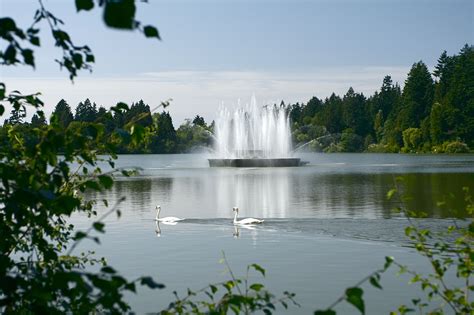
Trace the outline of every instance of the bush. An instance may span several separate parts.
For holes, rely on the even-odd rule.
[[[458,153],[469,153],[469,148],[467,144],[459,140],[456,140],[452,141],[447,141],[440,145],[435,146],[432,148],[432,152],[435,153],[449,153],[453,154]]]

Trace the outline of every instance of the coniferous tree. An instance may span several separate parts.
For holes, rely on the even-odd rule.
[[[345,95],[342,101],[342,118],[345,128],[349,128],[356,134],[360,136],[364,136],[368,134],[371,130],[370,125],[367,119],[365,107],[365,99],[364,95],[359,93],[355,93],[351,86],[348,91]]]
[[[437,79],[435,90],[435,101],[441,102],[449,89],[449,87],[452,78],[456,61],[456,56],[448,56],[446,51],[444,51],[439,58],[433,74]]]
[[[31,126],[36,127],[45,126],[47,124],[46,120],[44,116],[41,116],[37,114],[34,114],[32,117],[31,122]]]
[[[149,127],[153,125],[153,121],[149,105],[145,104],[143,100],[141,100],[132,104],[129,111],[125,114],[124,119],[124,124],[127,124],[131,122],[134,122],[144,127]]]
[[[205,122],[204,118],[198,115],[195,115],[197,116],[193,119],[192,123],[195,125],[197,125],[205,128],[207,127]]]
[[[376,138],[376,141],[380,143],[382,141],[383,133],[384,120],[383,119],[383,113],[381,109],[380,109],[376,115],[374,121],[374,130]]]
[[[169,112],[164,111],[157,116],[157,127],[156,125],[157,132],[153,137],[150,145],[153,153],[175,153],[177,142],[176,130],[173,125],[171,116],[170,116]]]
[[[92,104],[88,97],[84,102],[80,102],[76,108],[76,111],[74,119],[75,121],[86,122],[95,122],[97,118],[97,111],[96,104],[94,103]]]
[[[398,122],[402,130],[411,127],[419,127],[423,119],[429,115],[434,95],[434,83],[430,73],[426,65],[421,60],[413,65],[406,80],[402,95],[402,107]]]
[[[459,54],[455,59],[455,63],[453,73],[449,83],[449,87],[444,98],[441,102],[446,105],[452,117],[452,122],[453,136],[458,137],[469,144],[470,147],[474,146],[474,60],[474,46],[465,45],[461,50]]]
[[[70,107],[64,99],[61,99],[56,106],[51,116],[55,116],[58,121],[59,125],[63,128],[67,128],[69,125],[73,120],[73,115]]]

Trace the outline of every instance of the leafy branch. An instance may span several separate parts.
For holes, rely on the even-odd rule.
[[[284,309],[288,309],[290,303],[295,306],[300,306],[294,299],[295,294],[285,291],[281,297],[277,297],[268,291],[262,283],[253,283],[249,285],[249,272],[252,270],[265,277],[265,269],[257,264],[252,264],[247,266],[246,275],[243,279],[236,277],[224,253],[221,263],[224,263],[230,275],[230,279],[225,281],[208,285],[200,289],[195,291],[188,289],[187,294],[181,299],[176,291],[173,292],[176,298],[165,310],[158,312],[163,315],[176,314],[227,314],[229,310],[237,314],[251,314],[257,312],[262,312],[266,314],[271,314],[275,311],[277,306],[281,305]],[[205,298],[200,296],[205,295]]]

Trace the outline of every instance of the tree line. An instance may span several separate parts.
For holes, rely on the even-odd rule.
[[[351,86],[345,95],[339,96],[334,93],[323,100],[316,97],[311,98],[307,103],[279,104],[287,109],[291,123],[294,146],[321,152],[347,152],[460,153],[469,152],[474,146],[474,46],[466,44],[458,54],[450,56],[445,51],[441,54],[432,74],[422,60],[413,64],[407,76],[403,89],[388,75],[384,77],[381,88],[369,97],[355,91]],[[74,115],[67,101],[63,99],[55,107],[51,119],[56,119],[63,128],[70,128],[82,133],[89,123],[100,124],[103,128],[103,141],[113,141],[113,131],[121,132],[130,141],[120,141],[117,153],[179,153],[190,152],[197,147],[211,147],[214,122],[207,124],[202,116],[197,115],[193,120],[188,119],[176,130],[169,112],[152,113],[150,106],[141,100],[135,103],[126,111],[113,113],[87,99],[77,105]],[[46,120],[35,114],[29,123],[24,122],[26,113],[14,109],[4,124],[15,125],[26,133],[31,128],[47,124]],[[126,126],[134,123],[142,129],[144,142],[137,144],[131,140],[132,135],[127,133]],[[5,138],[5,127],[0,135]]]
[[[329,152],[394,152],[415,153],[419,152],[450,153],[467,152],[474,147],[474,46],[466,44],[457,55],[449,56],[445,50],[439,58],[432,74],[422,61],[414,63],[409,71],[403,89],[388,76],[384,77],[381,88],[368,98],[351,87],[343,97],[333,94],[324,100],[314,97],[305,104],[288,104],[292,126],[294,143],[301,145],[307,144],[313,150]]]
[[[87,133],[92,125],[101,127],[101,141],[115,142],[117,153],[130,153],[134,154],[141,153],[179,153],[188,152],[200,146],[211,146],[213,124],[208,126],[203,117],[197,115],[193,120],[188,119],[176,130],[169,112],[152,113],[149,105],[142,100],[131,104],[128,110],[111,112],[93,102],[89,98],[78,104],[74,114],[69,104],[63,98],[57,103],[51,116],[51,120],[55,120],[63,129],[69,129]],[[47,121],[36,114],[32,117],[30,124],[24,121],[26,114],[18,110],[13,110],[9,119],[6,120],[2,129],[1,137],[6,137],[6,125],[13,125],[21,132],[28,133],[31,129],[47,125]],[[136,128],[141,128],[142,140],[138,143],[132,140],[132,133],[128,131],[127,127],[132,125]],[[114,137],[118,133],[122,136],[119,143]]]

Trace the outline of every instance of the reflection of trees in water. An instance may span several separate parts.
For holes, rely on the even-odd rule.
[[[89,195],[88,198],[101,199],[106,198],[110,200],[118,200],[122,197],[126,197],[126,199],[122,204],[122,209],[130,209],[133,211],[148,212],[155,207],[154,200],[158,200],[166,202],[169,201],[173,183],[173,178],[132,178],[134,179],[120,180],[115,182],[111,190],[107,191],[102,194]]]
[[[385,197],[387,184],[383,182],[383,178],[378,178],[374,175],[360,174],[323,174],[319,173],[306,176],[297,176],[295,189],[301,190],[296,193],[296,197],[303,207],[308,208],[317,213],[316,217],[327,217],[331,218],[340,217],[362,217],[367,218],[385,216],[384,209]]]
[[[456,173],[450,173],[446,174],[411,174],[403,176],[405,190],[406,194],[412,198],[406,202],[409,210],[425,212],[430,217],[448,217],[459,216],[464,217],[466,216],[463,187],[469,187],[471,193],[474,189],[474,174]],[[437,203],[442,200],[446,201],[446,207],[438,207]],[[455,209],[456,213],[450,211]]]
[[[412,198],[406,202],[410,210],[426,213],[430,217],[450,217],[454,216],[446,209],[455,209],[464,210],[462,187],[467,186],[474,190],[474,174],[468,174],[436,173],[438,174],[420,173],[418,174],[395,175],[389,174],[313,174],[309,176],[302,176],[296,177],[296,184],[293,188],[296,198],[304,205],[305,203],[322,217],[363,217],[367,218],[374,217],[382,217],[387,218],[401,216],[393,212],[393,208],[399,204],[397,198],[390,201],[386,199],[386,194],[394,185],[395,176],[404,178],[404,192]],[[444,210],[437,206],[437,202],[452,193],[454,198],[448,198],[447,206]],[[302,192],[300,187],[304,187],[310,191]]]
[[[389,174],[385,173],[366,174],[346,173],[316,173],[300,168],[298,169],[259,169],[247,170],[227,169],[186,173],[174,176],[148,178],[144,177],[117,181],[111,190],[100,194],[88,194],[87,197],[99,200],[105,197],[111,200],[118,200],[122,195],[127,198],[123,205],[123,209],[132,209],[150,216],[154,215],[155,204],[166,205],[166,212],[187,217],[232,217],[232,206],[238,206],[241,210],[241,215],[268,218],[289,217],[307,217],[332,218],[343,217],[388,218],[401,216],[391,210],[398,205],[397,199],[387,201],[386,193],[394,186],[394,177],[402,176],[405,180],[405,192],[413,198],[407,202],[409,209],[428,213],[428,217],[449,217],[453,215],[437,206],[437,202],[442,200],[443,196],[451,193],[456,197],[447,199],[449,208],[463,209],[463,186],[468,186],[474,192],[474,174],[448,173]]]

